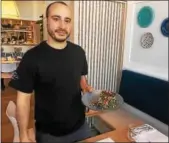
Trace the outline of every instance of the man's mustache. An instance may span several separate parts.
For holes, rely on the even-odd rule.
[[[55,32],[62,32],[67,34],[69,33],[65,30],[61,29],[56,29]]]

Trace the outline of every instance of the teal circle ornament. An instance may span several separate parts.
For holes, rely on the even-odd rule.
[[[148,6],[144,6],[143,9],[142,7],[138,14],[137,19],[138,25],[143,28],[145,28],[149,26],[150,26],[154,19],[154,12],[152,8]]]

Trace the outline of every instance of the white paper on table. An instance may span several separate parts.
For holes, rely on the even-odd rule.
[[[168,137],[164,135],[159,132],[158,133],[156,132],[148,134],[141,134],[137,136],[134,137],[134,140],[137,142],[168,142]]]
[[[139,136],[137,135],[148,133],[158,131],[156,129],[151,126],[147,124],[142,125],[137,127],[131,128],[132,132],[133,134],[134,132],[134,136]]]
[[[133,139],[137,142],[168,142],[168,137],[163,134],[156,129],[151,126],[147,124],[146,124],[143,126],[138,127],[138,129],[135,128],[135,132],[136,134],[137,135],[133,136]],[[143,129],[142,130],[138,130],[142,127],[147,127],[145,128],[141,128]],[[147,128],[148,127],[152,128],[150,129],[152,130],[147,130]]]
[[[158,131],[156,131],[152,133],[147,134],[147,139],[151,142],[168,142],[168,137],[163,134],[157,130]]]
[[[105,138],[105,139],[97,141],[98,142],[114,142],[112,143],[116,142],[114,141],[110,138]]]
[[[139,135],[137,136],[134,137],[135,142],[151,142],[143,135]]]

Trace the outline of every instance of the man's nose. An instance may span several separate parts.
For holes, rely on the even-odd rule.
[[[60,28],[64,29],[66,25],[64,21],[60,21]]]

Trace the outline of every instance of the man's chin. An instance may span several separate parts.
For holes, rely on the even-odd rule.
[[[55,38],[55,41],[60,42],[64,42],[68,39],[66,38],[62,39],[64,38]]]
[[[68,36],[66,37],[55,37],[55,41],[60,42],[64,42],[70,37]]]

